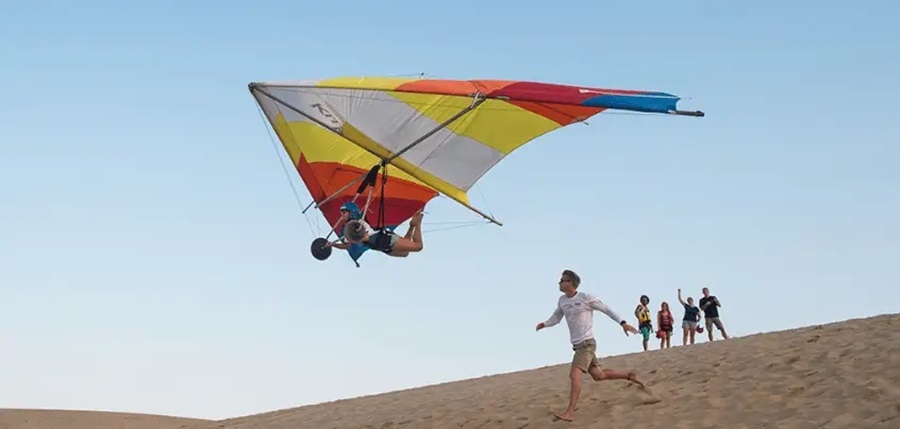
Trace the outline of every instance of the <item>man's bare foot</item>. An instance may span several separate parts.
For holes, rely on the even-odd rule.
[[[629,381],[637,384],[642,388],[646,388],[646,387],[641,381],[637,379],[636,374],[633,372],[629,372],[628,375],[628,379]]]
[[[554,412],[554,416],[558,418],[559,419],[570,422],[573,421],[573,413],[568,411],[560,413],[558,412]]]
[[[423,214],[422,210],[417,210],[411,219],[409,224],[410,228],[414,228],[419,226],[421,223],[421,219],[422,221]]]

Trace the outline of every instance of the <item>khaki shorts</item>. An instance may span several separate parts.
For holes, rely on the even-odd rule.
[[[721,322],[719,317],[714,317],[710,318],[708,317],[706,318],[705,319],[705,323],[707,331],[711,331],[712,326],[714,325],[720,330],[724,330],[724,328],[722,322]]]
[[[573,367],[577,367],[584,372],[588,372],[589,368],[595,366],[599,367],[599,362],[595,355],[596,347],[596,341],[593,339],[589,339],[573,346],[574,354],[572,364]]]

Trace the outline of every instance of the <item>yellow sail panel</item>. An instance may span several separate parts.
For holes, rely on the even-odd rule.
[[[490,99],[486,101],[475,110],[447,126],[448,130],[461,137],[467,138],[498,151],[504,155],[508,155],[517,148],[537,137],[561,127],[559,123],[503,100]],[[436,123],[443,123],[473,103],[472,97],[416,93],[390,92],[392,96],[406,103]]]

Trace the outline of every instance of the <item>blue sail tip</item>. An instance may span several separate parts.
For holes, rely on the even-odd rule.
[[[600,95],[586,100],[581,104],[591,107],[597,107],[610,109],[627,110],[652,113],[668,113],[677,109],[678,97],[671,94],[659,92],[631,95],[619,94],[612,94]]]

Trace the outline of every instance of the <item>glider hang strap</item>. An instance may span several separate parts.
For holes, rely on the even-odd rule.
[[[318,204],[317,207],[322,205],[326,201],[328,201],[336,197],[342,192],[358,181],[362,181],[358,187],[356,193],[351,201],[355,203],[361,194],[365,191],[367,187],[372,187],[369,191],[365,208],[361,214],[365,218],[367,210],[372,198],[372,191],[376,182],[377,171],[379,166],[377,165],[364,174],[351,182],[350,182]],[[332,224],[329,233],[326,237],[327,240],[333,233],[339,233],[337,230],[337,220],[333,226]],[[341,237],[338,241],[344,241]]]
[[[368,216],[370,205],[373,199],[373,192],[375,189],[378,170],[382,170],[381,187],[379,194],[379,204],[377,220],[374,229],[382,232],[385,228],[385,200],[384,191],[387,180],[387,162],[381,162],[370,169],[362,183],[358,187],[356,196],[358,197],[368,187],[370,187],[365,206],[362,211],[363,221]]]
[[[374,196],[374,186],[370,187],[367,195],[366,202],[361,214],[363,218],[364,221],[369,213],[369,209]]]
[[[383,161],[380,165],[382,170],[381,187],[379,199],[379,206],[378,225],[377,230],[382,231],[386,228],[385,221],[385,188],[387,180],[387,162]]]

